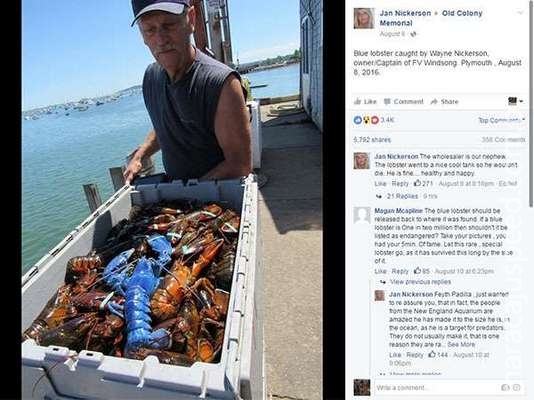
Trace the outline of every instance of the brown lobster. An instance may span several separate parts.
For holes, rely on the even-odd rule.
[[[177,315],[178,308],[186,292],[195,281],[204,268],[213,260],[222,244],[223,240],[219,239],[208,244],[190,269],[181,260],[175,262],[170,272],[165,277],[159,288],[155,292],[150,302],[152,314],[158,321],[164,321]]]
[[[223,246],[217,263],[213,263],[206,272],[207,277],[214,281],[217,287],[227,291],[231,290],[233,271],[235,260],[237,240]]]
[[[163,322],[154,327],[154,329],[164,328],[168,331],[172,339],[172,344],[170,350],[186,354],[192,359],[196,357],[197,351],[197,343],[196,343],[201,323],[199,314],[195,302],[188,295],[183,302],[177,317]]]
[[[201,323],[201,327],[197,344],[198,350],[197,360],[204,362],[213,362],[218,354],[219,354],[223,344],[225,323],[217,321],[208,318],[204,318]]]
[[[123,319],[115,315],[108,314],[101,320],[97,321],[96,325],[91,329],[87,335],[87,338],[85,348],[91,350],[101,352],[105,354],[110,354],[117,344],[118,344],[122,341],[123,337],[122,333],[125,323]]]
[[[39,315],[33,322],[28,329],[25,330],[22,336],[23,341],[30,338],[35,340],[39,343],[43,334],[49,330],[55,328],[63,323],[64,321],[77,315],[77,311],[75,307],[70,304],[71,291],[71,287],[67,285],[63,285],[58,289],[56,293],[49,301]]]
[[[131,247],[131,240],[125,240],[127,241],[100,249],[98,253],[94,251],[85,256],[79,256],[71,258],[67,263],[64,281],[68,284],[75,284],[79,279],[90,271],[94,270],[99,271],[113,258],[113,256]]]
[[[67,347],[72,350],[81,351],[84,347],[84,339],[91,329],[95,326],[98,321],[98,313],[84,313],[75,318],[72,319],[55,328],[43,333],[43,334],[39,343],[43,346],[54,345]]]
[[[129,353],[129,357],[135,359],[139,360],[143,360],[147,357],[151,355],[157,357],[160,363],[175,365],[186,366],[190,366],[195,362],[191,358],[184,354],[176,352],[165,350],[150,349],[141,347]]]

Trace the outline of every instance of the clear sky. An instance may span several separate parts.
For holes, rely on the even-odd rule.
[[[22,109],[26,110],[43,106],[110,94],[118,90],[140,84],[146,66],[154,60],[143,42],[136,26],[130,27],[132,13],[130,0],[22,0]],[[228,0],[234,63],[238,55],[240,63],[291,53],[299,47],[299,2],[295,0]]]

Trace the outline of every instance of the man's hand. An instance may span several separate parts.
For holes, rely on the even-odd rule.
[[[132,180],[136,177],[141,170],[142,168],[142,162],[141,158],[134,156],[132,159],[129,163],[126,169],[123,174],[124,180],[126,185],[129,185]]]
[[[131,181],[138,175],[142,168],[142,161],[144,157],[151,157],[155,152],[159,151],[160,147],[154,130],[150,131],[142,145],[138,147],[133,156],[126,169],[123,174],[125,184],[129,185]]]

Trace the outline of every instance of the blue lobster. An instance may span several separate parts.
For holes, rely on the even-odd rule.
[[[123,295],[126,300],[124,306],[127,334],[125,350],[126,355],[140,347],[163,349],[170,347],[171,339],[168,331],[162,328],[152,332],[149,301],[160,282],[159,276],[162,270],[171,259],[172,248],[169,241],[162,235],[154,235],[148,238],[148,242],[151,247],[158,255],[157,259],[142,257],[138,260],[134,272],[129,278],[126,274],[126,267],[134,249],[123,252],[110,261],[104,270],[104,278],[108,285],[112,286],[115,292]]]

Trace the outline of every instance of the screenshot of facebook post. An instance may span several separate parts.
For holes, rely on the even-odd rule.
[[[534,307],[534,240],[532,110],[532,0],[454,0],[353,0],[345,2],[345,58],[346,62],[345,137],[345,216],[346,220],[345,309],[345,393],[347,399],[366,397],[377,399],[534,399]]]

